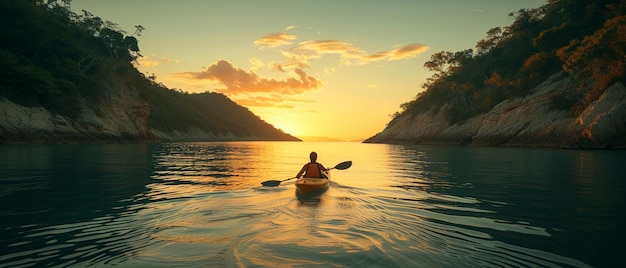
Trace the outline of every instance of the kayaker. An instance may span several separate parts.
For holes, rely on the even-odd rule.
[[[296,176],[296,178],[300,178],[304,173],[304,177],[317,178],[327,178],[323,175],[322,171],[326,171],[327,169],[320,163],[316,163],[317,157],[317,153],[315,152],[311,152],[310,155],[310,162],[304,165],[301,170],[300,170]]]

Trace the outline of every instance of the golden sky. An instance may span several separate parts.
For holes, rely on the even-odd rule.
[[[364,139],[380,132],[403,103],[411,100],[422,90],[421,85],[431,74],[422,66],[433,54],[440,51],[454,52],[474,48],[477,42],[486,37],[486,32],[493,27],[509,25],[514,19],[507,15],[522,8],[534,8],[545,4],[545,0],[419,0],[391,1],[341,0],[303,1],[283,0],[279,1],[195,0],[173,1],[109,0],[104,1],[72,0],[72,8],[77,13],[86,10],[102,19],[117,23],[120,28],[132,34],[138,24],[146,28],[138,39],[142,57],[138,62],[138,68],[148,75],[155,74],[158,81],[169,87],[189,92],[220,91],[236,102],[246,107],[269,123],[295,136],[321,136],[349,140]]]

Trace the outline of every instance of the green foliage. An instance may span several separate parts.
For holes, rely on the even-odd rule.
[[[624,79],[624,63],[626,59],[626,15],[622,15],[607,20],[603,27],[596,31],[591,35],[586,36],[581,40],[574,40],[568,45],[558,50],[557,54],[564,63],[562,68],[568,72],[583,77],[590,77],[594,79],[595,84],[581,101],[576,104],[574,111],[578,113],[588,104],[597,99],[610,84]]]
[[[238,105],[223,95],[215,93],[187,94],[167,88],[155,82],[155,76],[147,78],[133,66],[133,61],[141,56],[137,38],[145,28],[138,25],[133,36],[128,36],[113,23],[101,19],[86,11],[79,15],[69,10],[70,0],[56,1],[30,0],[0,0],[0,96],[27,106],[43,106],[53,112],[73,117],[80,116],[79,98],[95,101],[102,96],[103,82],[112,79],[124,79],[129,88],[137,89],[151,107],[147,126],[164,131],[186,131],[197,128],[217,135],[231,133],[237,136],[279,140],[296,140],[295,138],[276,129],[253,114],[249,110]]]
[[[448,119],[451,123],[461,122],[476,114],[488,111],[500,102],[506,99],[525,95],[551,75],[564,71],[578,75],[581,79],[594,78],[594,87],[584,95],[576,92],[554,100],[553,107],[557,109],[570,109],[575,113],[583,109],[600,95],[607,86],[619,80],[624,81],[624,68],[626,45],[626,1],[612,0],[589,1],[583,0],[549,0],[547,4],[535,9],[522,9],[509,15],[516,18],[511,25],[503,28],[497,27],[488,31],[485,39],[477,42],[475,54],[470,50],[451,52],[444,51],[433,54],[423,67],[435,73],[423,85],[424,91],[418,94],[414,100],[401,105],[402,112],[394,114],[394,118],[406,114],[413,115],[434,109],[446,108]]]
[[[126,70],[133,68],[132,63],[139,53],[136,37],[124,36],[120,30],[104,26],[113,25],[89,14],[80,17],[69,9],[69,1],[43,1],[21,0],[8,1],[4,0],[0,2],[0,71],[0,95],[18,103],[30,106],[41,105],[54,112],[73,117],[79,116],[78,100],[79,95],[98,96],[93,81],[100,80],[107,75],[107,68],[114,68]]]
[[[132,86],[139,88],[143,98],[147,100],[151,107],[151,113],[148,122],[148,127],[168,132],[177,130],[183,132],[188,131],[195,128],[218,135],[225,135],[230,133],[240,137],[254,137],[273,140],[295,140],[292,136],[277,130],[271,125],[262,120],[247,109],[238,105],[222,94],[212,93],[189,94],[176,91],[143,79],[134,81]]]

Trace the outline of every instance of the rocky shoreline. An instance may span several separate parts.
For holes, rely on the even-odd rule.
[[[496,106],[490,111],[473,117],[461,123],[451,124],[445,118],[446,106],[415,115],[404,113],[394,120],[381,132],[365,141],[367,143],[399,143],[480,146],[525,147],[567,148],[588,149],[626,149],[626,88],[623,83],[618,82],[607,88],[601,97],[591,104],[577,117],[572,116],[569,111],[556,109],[551,104],[554,97],[562,94],[578,85],[572,78],[556,75],[539,86],[529,96],[506,100]]]
[[[148,124],[148,118],[150,114],[150,105],[141,98],[137,90],[126,86],[123,80],[111,79],[105,82],[105,89],[96,100],[79,99],[80,114],[72,118],[63,115],[55,114],[42,107],[28,107],[20,105],[0,96],[0,144],[97,143],[151,142],[196,141],[228,141],[275,140],[280,138],[248,136],[243,137],[225,131],[217,133],[213,133],[194,128],[184,131],[177,130],[167,131],[151,128]],[[293,140],[299,140],[293,136]]]

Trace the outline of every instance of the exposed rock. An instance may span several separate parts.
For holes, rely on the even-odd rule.
[[[0,142],[19,143],[61,143],[94,142],[147,141],[155,140],[156,138],[148,129],[146,124],[150,109],[148,105],[139,95],[136,90],[126,87],[122,81],[111,79],[106,86],[102,96],[95,101],[89,102],[82,98],[78,100],[81,112],[75,119],[65,116],[53,114],[49,111],[41,107],[26,107],[16,104],[5,98],[0,98]]]
[[[39,107],[30,108],[18,105],[4,98],[0,98],[0,141],[11,141],[28,142],[36,140],[48,139],[53,135],[76,136],[79,132],[71,126],[70,120],[64,117],[56,115],[52,115],[49,111],[43,108]]]
[[[364,142],[397,143],[441,144],[481,146],[557,147],[566,148],[626,148],[626,89],[620,81],[608,88],[600,98],[586,108],[581,115],[575,118],[568,111],[555,109],[551,105],[553,97],[578,87],[571,78],[556,75],[537,87],[532,94],[521,98],[506,100],[496,106],[488,112],[473,117],[464,122],[450,125],[444,116],[447,105],[438,110],[432,109],[427,112],[415,115],[405,113],[391,122],[382,132]]]
[[[573,121],[568,131],[575,135],[565,146],[593,148],[626,148],[626,87],[621,83],[617,83],[606,90],[604,94]]]
[[[178,130],[164,131],[148,127],[148,118],[150,114],[150,106],[139,94],[138,90],[128,87],[123,79],[117,79],[111,78],[105,82],[99,97],[88,100],[81,98],[77,99],[81,112],[74,118],[53,113],[41,107],[28,107],[22,106],[0,96],[0,143],[49,143],[124,142],[163,141],[224,141],[247,140],[289,140],[298,141],[298,139],[287,134],[279,135],[262,134],[258,137],[253,134],[247,136],[235,135],[226,130],[214,133],[205,131],[195,127],[182,131]]]

